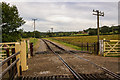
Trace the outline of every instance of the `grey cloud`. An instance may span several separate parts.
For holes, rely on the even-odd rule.
[[[94,0],[1,0],[1,1],[14,2],[118,2],[120,0],[96,0],[98,1]]]
[[[92,14],[92,10],[94,9],[98,9],[105,12],[105,16],[104,18],[100,18],[101,22],[100,24],[103,25],[108,24],[106,25],[117,24],[117,10],[117,3],[113,2],[112,3],[108,2],[101,2],[103,3],[95,2],[49,2],[16,2],[18,3],[14,2],[15,3],[11,2],[17,6],[21,16],[28,22],[24,25],[21,27],[23,28],[27,31],[33,31],[33,25],[32,18],[37,18],[38,20],[36,22],[36,30],[41,31],[46,31],[52,27],[54,27],[55,31],[65,31],[82,30],[91,27],[96,27],[96,16],[93,16]]]

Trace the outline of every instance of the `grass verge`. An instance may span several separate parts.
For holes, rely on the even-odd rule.
[[[44,39],[53,41],[64,45],[72,48],[77,50],[81,50],[81,48],[77,46],[70,44],[60,41],[50,38],[44,38]]]
[[[31,44],[32,42],[34,47],[35,46],[38,40],[37,38],[31,38],[29,39]]]
[[[29,40],[29,43],[33,43],[33,48],[35,48],[38,42],[38,39],[36,38],[25,38],[21,40]],[[26,43],[26,51],[28,55],[28,43]]]

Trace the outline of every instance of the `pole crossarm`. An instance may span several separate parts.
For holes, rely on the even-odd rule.
[[[93,10],[94,14],[93,12],[93,15],[101,16],[104,16],[104,12],[102,12],[98,10]],[[95,13],[96,13],[96,14],[95,15]]]

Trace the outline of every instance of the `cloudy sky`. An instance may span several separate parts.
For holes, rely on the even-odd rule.
[[[116,1],[116,2],[108,2],[93,2],[95,1],[89,2],[77,2],[77,0],[73,2],[72,0],[70,1],[72,2],[36,2],[38,1],[34,2],[33,1],[29,2],[25,1],[19,2],[9,2],[13,5],[16,5],[19,11],[20,16],[24,18],[23,19],[27,22],[20,28],[22,28],[26,31],[33,31],[33,23],[32,19],[35,18],[37,19],[36,24],[36,30],[39,31],[45,32],[52,28],[54,29],[54,32],[63,31],[78,31],[83,30],[89,28],[95,28],[96,26],[96,16],[91,14],[93,14],[93,9],[97,10],[104,11],[105,15],[104,17],[100,17],[100,26],[107,25],[109,26],[114,25],[118,25],[118,4],[117,0]]]

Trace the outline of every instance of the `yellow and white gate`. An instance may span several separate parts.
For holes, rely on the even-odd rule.
[[[104,38],[103,42],[103,46],[104,56],[120,56],[120,40],[105,40]]]

